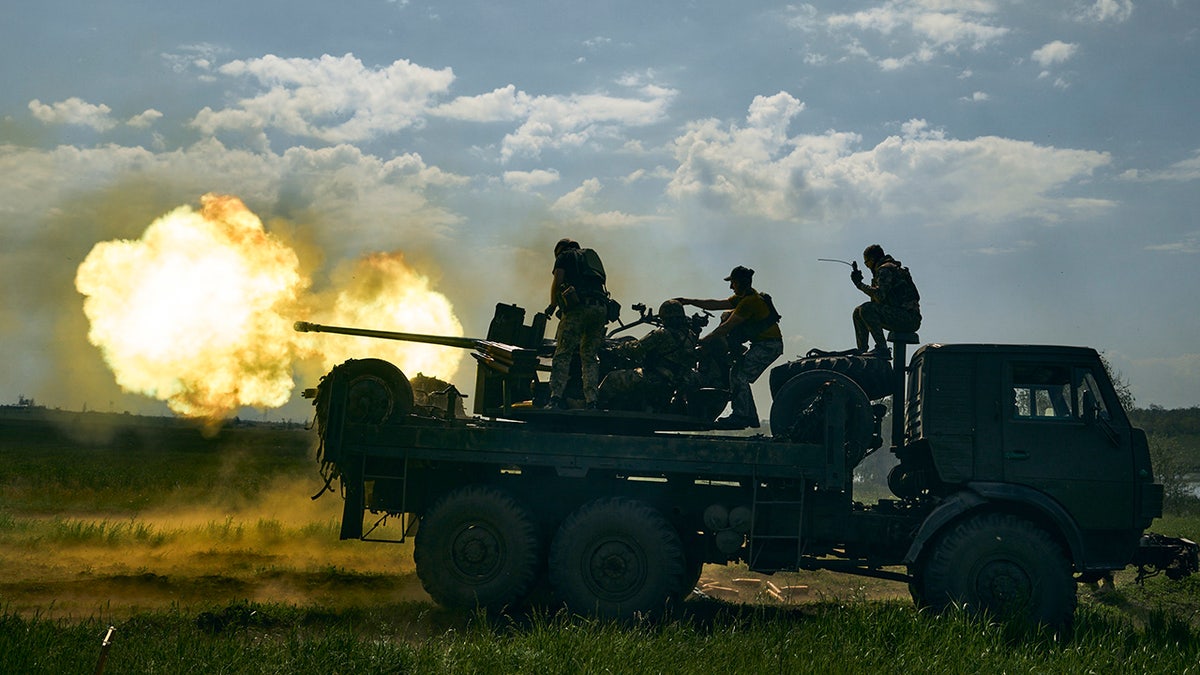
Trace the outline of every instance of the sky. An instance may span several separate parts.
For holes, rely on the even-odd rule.
[[[0,293],[0,403],[27,396],[52,407],[152,411],[157,403],[118,388],[98,349],[90,343],[75,271],[98,242],[138,238],[154,219],[209,192],[237,196],[279,236],[297,243],[319,288],[341,263],[374,252],[397,252],[451,302],[466,335],[483,336],[497,302],[538,310],[546,304],[554,241],[567,235],[602,254],[614,298],[655,306],[667,297],[727,297],[726,274],[737,264],[755,269],[754,287],[771,294],[782,317],[786,357],[853,346],[852,307],[866,299],[850,285],[847,268],[817,258],[858,259],[867,244],[878,243],[910,269],[922,295],[922,342],[1083,344],[1101,350],[1142,406],[1200,406],[1200,3],[1184,0],[876,0],[857,2],[421,2],[416,0],[141,2],[18,1],[7,8],[0,39]],[[311,408],[298,397],[272,416],[304,417]],[[765,376],[755,390],[765,416]],[[297,391],[316,383],[297,374]]]

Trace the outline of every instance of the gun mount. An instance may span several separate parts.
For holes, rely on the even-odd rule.
[[[644,433],[669,430],[701,430],[711,428],[713,420],[728,401],[728,390],[707,388],[694,393],[695,402],[686,410],[669,413],[606,410],[594,412],[576,409],[558,411],[541,409],[549,395],[548,377],[539,380],[538,373],[550,371],[549,357],[554,354],[555,340],[545,338],[547,315],[536,312],[530,324],[525,326],[525,309],[514,305],[498,303],[486,338],[434,335],[338,326],[298,321],[293,326],[297,332],[316,332],[436,345],[469,350],[477,365],[473,413],[490,418],[518,419],[543,426],[574,430],[599,429],[621,433]],[[400,420],[414,411],[412,387],[404,373],[393,365],[379,359],[357,359],[338,366],[349,387],[348,398],[356,407],[350,412],[358,421],[380,423]],[[633,337],[614,337],[617,333],[641,325],[662,326],[660,318],[643,305],[636,305],[640,318],[611,330],[599,352],[602,381],[608,373],[637,366],[628,362],[619,346]],[[574,359],[566,396],[567,400],[577,400],[582,408],[578,356]],[[698,333],[708,321],[708,313],[691,317],[692,330]],[[418,407],[416,411],[451,420],[451,412]],[[448,399],[466,398],[455,390]]]
[[[298,332],[315,332],[428,344],[472,350],[471,355],[478,364],[474,410],[476,414],[494,417],[509,411],[513,405],[523,403],[528,406],[538,393],[536,371],[549,369],[539,362],[539,357],[553,354],[553,342],[544,338],[547,316],[538,312],[529,326],[524,325],[525,310],[514,305],[498,304],[486,338],[434,335],[327,325],[302,321],[295,322],[293,328]],[[364,415],[371,415],[381,422],[412,412],[412,392],[405,375],[393,365],[378,359],[350,360],[341,366],[351,369],[358,375],[350,380],[352,384],[363,378],[375,384],[360,392],[359,400],[366,398],[376,400],[374,404],[363,402]]]

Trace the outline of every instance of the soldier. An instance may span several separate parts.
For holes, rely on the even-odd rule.
[[[559,307],[560,313],[550,379],[550,398],[546,408],[551,409],[566,409],[566,404],[563,395],[567,385],[572,357],[577,352],[580,357],[584,400],[586,409],[596,409],[599,366],[597,352],[603,338],[607,317],[608,294],[605,287],[606,277],[598,256],[591,249],[582,249],[578,243],[568,238],[563,238],[554,247],[555,262],[550,290],[550,302],[544,312],[549,316]]]
[[[615,370],[607,374],[601,384],[599,391],[601,406],[608,409],[662,412],[686,412],[687,393],[697,386],[696,359],[697,340],[681,304],[674,300],[666,300],[659,308],[658,316],[662,323],[661,327],[639,339],[621,343],[613,349],[619,355],[642,365],[636,368]]]
[[[884,251],[880,245],[872,244],[863,251],[864,264],[873,272],[872,284],[868,286],[862,283],[863,276],[861,270],[855,269],[851,272],[851,279],[855,286],[869,297],[869,301],[858,306],[852,314],[858,352],[867,353],[869,336],[874,338],[875,348],[872,354],[886,358],[891,354],[885,343],[884,329],[901,332],[914,332],[918,330],[922,320],[919,303],[920,296],[908,270]]]
[[[726,299],[704,299],[676,298],[680,303],[711,310],[729,309],[719,325],[699,341],[702,347],[725,338],[733,346],[749,341],[749,347],[741,357],[734,360],[729,373],[729,384],[731,396],[731,414],[718,420],[717,427],[727,429],[758,428],[760,423],[750,386],[783,352],[782,334],[779,327],[779,317],[769,296],[758,292],[752,286],[754,270],[737,265],[726,278],[734,294]]]

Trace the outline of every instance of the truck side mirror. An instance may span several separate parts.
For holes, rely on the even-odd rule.
[[[1094,393],[1089,390],[1083,392],[1082,401],[1082,409],[1080,412],[1083,422],[1088,425],[1093,425],[1096,421],[1098,408]]]

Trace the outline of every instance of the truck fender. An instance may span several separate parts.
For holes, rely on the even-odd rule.
[[[960,516],[989,504],[999,504],[1003,503],[1019,505],[1023,511],[1036,513],[1040,520],[1054,528],[1051,534],[1058,534],[1068,547],[1071,560],[1078,566],[1083,549],[1082,536],[1073,519],[1059,504],[1047,495],[1028,487],[1005,483],[983,482],[972,482],[967,484],[965,489],[951,496],[931,512],[923,522],[904,558],[903,563],[911,566],[918,560],[926,544],[952,522],[958,520]]]

